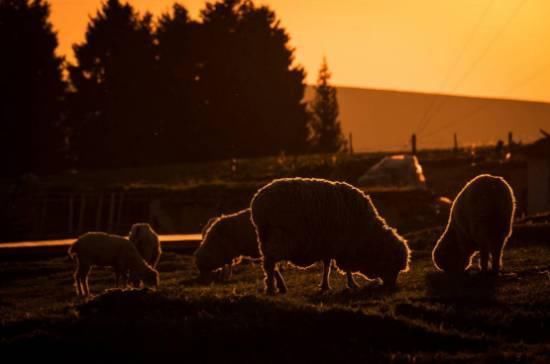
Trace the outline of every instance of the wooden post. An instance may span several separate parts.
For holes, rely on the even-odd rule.
[[[417,138],[416,134],[412,134],[411,139],[412,155],[416,155],[417,153]]]
[[[104,194],[100,193],[98,199],[98,201],[96,213],[95,226],[96,231],[100,231],[101,227],[101,221],[103,205],[103,195]]]
[[[69,197],[69,205],[68,222],[68,226],[67,231],[70,235],[71,234],[73,233],[73,229],[74,209],[74,195],[71,193]]]
[[[514,142],[513,139],[513,133],[510,131],[508,134],[508,147],[510,151],[513,147]]]
[[[455,155],[458,154],[458,142],[457,135],[458,134],[454,133],[454,142],[453,151]]]
[[[80,203],[79,219],[78,222],[77,233],[81,233],[83,230],[84,217],[85,213],[86,199],[84,194],[81,194]]]
[[[108,219],[107,232],[112,232],[113,227],[113,223],[115,210],[115,192],[111,192],[110,196],[109,215]]]
[[[115,227],[117,231],[120,229],[121,225],[122,212],[124,199],[124,192],[121,192],[120,195],[117,213],[116,222]]]

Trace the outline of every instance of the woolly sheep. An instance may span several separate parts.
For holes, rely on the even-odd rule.
[[[241,257],[259,258],[260,254],[255,230],[250,219],[250,209],[245,209],[232,214],[225,215],[209,220],[203,231],[203,240],[201,244],[194,254],[197,267],[200,273],[200,277],[204,278],[213,271],[221,269],[222,276],[228,278],[231,273],[231,267],[234,262],[239,263]],[[229,273],[225,272],[227,269]]]
[[[307,267],[319,261],[323,261],[324,269],[321,284],[323,290],[330,288],[329,279],[332,258],[340,272],[346,272],[349,288],[356,287],[352,274],[358,273],[369,278],[382,278],[384,285],[393,286],[396,282],[399,272],[405,272],[409,269],[410,251],[406,241],[380,217],[370,198],[360,190],[346,183],[329,181],[320,179],[290,178],[275,180],[258,191],[253,198],[251,204],[252,220],[255,226],[261,252],[264,258],[263,265],[265,275],[266,293],[275,294],[275,279],[281,294],[287,291],[284,280],[276,266],[278,261],[287,260],[300,267]]]
[[[143,260],[133,243],[124,237],[100,232],[89,232],[78,238],[70,247],[68,253],[76,262],[76,266],[74,277],[76,289],[79,296],[89,296],[88,276],[92,266],[110,266],[114,268],[116,279],[116,285],[118,288],[121,278],[124,287],[127,284],[128,272],[132,275],[143,281],[145,284],[157,287],[159,282],[159,273]]]
[[[503,249],[512,232],[512,226],[515,209],[515,200],[512,188],[503,178],[485,174],[476,177],[466,184],[456,197],[452,205],[447,226],[433,250],[432,255],[434,265],[440,270],[448,272],[464,272],[471,264],[471,258],[476,251],[480,251],[481,270],[486,273],[489,263],[489,255],[492,255],[492,271],[498,274],[502,265],[502,255]]]
[[[162,252],[160,242],[158,236],[148,223],[137,223],[132,226],[129,235],[129,239],[136,247],[142,257],[151,267],[156,268]]]

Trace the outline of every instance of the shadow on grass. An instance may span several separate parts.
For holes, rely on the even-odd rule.
[[[427,291],[428,295],[440,299],[452,301],[487,302],[491,302],[496,300],[496,294],[498,281],[499,277],[495,275],[478,273],[473,273],[451,274],[440,272],[429,272],[426,276]]]
[[[178,284],[185,287],[195,287],[200,286],[207,287],[215,285],[218,286],[226,286],[233,285],[237,282],[232,279],[222,279],[214,277],[205,278],[203,277],[198,276],[184,279],[178,281]]]
[[[329,291],[324,292],[320,290],[313,294],[308,296],[308,301],[315,303],[330,303],[343,304],[355,301],[373,300],[391,297],[399,290],[399,286],[391,287],[387,287],[373,281],[369,281],[366,285],[353,289],[346,288],[342,290],[338,290],[334,289]]]
[[[65,354],[76,353],[83,358],[97,358],[106,353],[125,355],[126,360],[175,355],[185,360],[207,362],[246,360],[266,363],[359,360],[373,362],[387,362],[389,353],[396,352],[477,351],[484,351],[489,344],[485,339],[449,333],[387,315],[366,314],[361,311],[341,308],[322,308],[307,304],[295,304],[258,296],[238,296],[189,298],[172,296],[148,290],[113,290],[75,307],[76,316],[59,322],[33,323],[34,333],[4,340],[0,346],[15,351],[33,345],[34,350],[50,352],[62,346]]]

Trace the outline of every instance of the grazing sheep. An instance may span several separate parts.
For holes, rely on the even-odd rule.
[[[307,267],[319,261],[325,263],[321,286],[323,290],[330,288],[329,279],[332,258],[341,272],[346,272],[350,289],[356,286],[351,273],[359,273],[370,278],[381,278],[385,285],[391,286],[395,284],[399,273],[407,271],[409,266],[410,252],[406,241],[380,217],[370,198],[360,190],[346,183],[329,181],[320,179],[290,178],[275,180],[258,191],[253,198],[251,204],[252,219],[256,229],[261,253],[264,258],[263,264],[265,275],[266,290],[270,295],[275,293],[275,279],[280,292],[287,292],[284,280],[276,266],[278,261],[287,260],[298,266]]]
[[[481,269],[484,273],[488,270],[489,256],[492,255],[492,271],[496,273],[500,271],[502,263],[502,251],[511,234],[515,208],[515,200],[512,188],[503,178],[484,174],[474,178],[459,192],[452,205],[447,226],[433,250],[432,254],[433,262],[438,269],[448,272],[463,272],[469,267],[473,255],[476,251],[480,251]]]
[[[158,236],[148,223],[137,223],[132,226],[129,235],[129,240],[133,242],[142,257],[151,267],[156,268],[162,252],[160,242]]]
[[[140,255],[134,244],[124,237],[98,232],[89,232],[78,238],[70,247],[68,253],[77,263],[74,278],[78,296],[89,296],[88,276],[93,265],[102,266],[111,266],[115,269],[116,285],[118,288],[121,277],[123,286],[126,286],[129,272],[131,276],[135,276],[146,284],[157,287],[159,282],[159,276],[158,272],[145,262]]]
[[[195,261],[201,277],[205,277],[213,271],[221,269],[223,277],[228,278],[231,273],[231,267],[234,262],[238,263],[243,256],[254,258],[259,258],[260,254],[255,230],[250,219],[250,209],[246,209],[229,215],[225,215],[209,220],[203,231],[203,240],[200,246],[195,252]],[[229,273],[225,272],[229,269]]]

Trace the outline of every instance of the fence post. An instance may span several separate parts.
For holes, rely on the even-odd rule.
[[[67,230],[69,234],[72,234],[73,233],[73,229],[74,209],[74,195],[71,193],[69,196],[69,205],[68,224],[68,228]]]
[[[83,231],[84,217],[85,213],[86,199],[84,194],[82,192],[80,200],[80,207],[79,218],[78,222],[77,233],[81,233]]]
[[[95,229],[96,231],[100,231],[101,227],[101,222],[103,203],[103,195],[101,192],[98,197],[98,201],[96,213],[95,224]]]
[[[453,151],[456,156],[458,153],[458,142],[457,135],[458,134],[454,133],[454,142]]]
[[[113,227],[113,223],[115,210],[115,192],[111,192],[110,197],[109,216],[108,221],[107,232],[112,232]]]
[[[118,208],[115,226],[116,231],[120,230],[121,224],[122,213],[124,198],[124,192],[121,192],[120,194]]]

